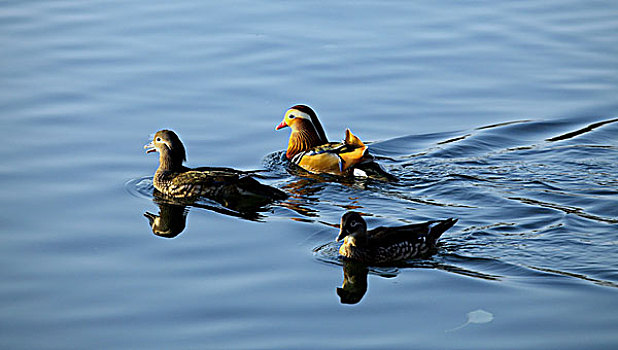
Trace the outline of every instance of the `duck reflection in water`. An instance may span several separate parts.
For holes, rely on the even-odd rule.
[[[148,220],[153,233],[157,236],[167,238],[174,238],[180,234],[185,229],[186,223],[186,218],[188,211],[185,205],[170,204],[160,202],[158,203],[159,211],[158,215],[150,212],[146,212],[143,214]]]
[[[287,192],[291,194],[287,201],[280,203],[280,205],[292,210],[305,217],[317,217],[319,212],[315,209],[316,205],[319,201],[319,193],[325,189],[326,185],[311,179],[302,178],[287,184],[283,187]]]
[[[306,173],[303,177],[286,184],[282,187],[290,196],[288,200],[275,204],[295,211],[302,216],[314,218],[319,216],[318,204],[322,198],[329,198],[332,192],[340,193],[342,190],[341,186],[349,187],[355,190],[367,190],[371,180],[355,180],[336,178],[333,175],[315,174]],[[355,205],[334,204],[348,210],[361,208],[354,199]],[[376,189],[369,189],[375,192]],[[333,182],[338,184],[333,186]]]
[[[344,278],[342,286],[336,288],[337,294],[340,298],[340,302],[343,304],[357,304],[362,299],[368,288],[367,277],[369,270],[365,264],[350,260],[343,260],[343,272]]]
[[[458,265],[472,264],[471,265],[487,264],[495,266],[496,261],[492,259],[467,257],[449,253],[443,254],[437,259],[431,258],[412,260],[389,267],[381,267],[371,266],[364,263],[348,259],[342,259],[343,279],[342,287],[336,287],[336,292],[339,297],[342,304],[356,304],[360,302],[367,292],[368,286],[368,274],[384,278],[395,278],[400,272],[400,268],[417,269],[434,269],[469,277],[490,281],[498,281],[502,280],[503,276],[484,273],[466,268]]]
[[[158,215],[147,211],[143,215],[147,218],[153,233],[157,236],[167,238],[174,238],[184,231],[186,227],[186,219],[191,207],[204,209],[226,215],[253,221],[259,221],[264,217],[258,212],[266,209],[260,206],[250,206],[246,205],[241,207],[242,211],[235,211],[222,206],[208,205],[204,203],[187,200],[182,200],[163,195],[162,193],[155,189],[153,191],[153,201],[159,207],[159,211]]]

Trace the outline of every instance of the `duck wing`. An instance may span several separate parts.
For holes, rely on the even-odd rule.
[[[220,174],[225,175],[225,174],[230,175],[236,174],[237,175],[251,175],[256,177],[261,178],[260,173],[266,172],[266,170],[239,170],[231,168],[225,167],[209,167],[187,168],[185,166],[185,171],[199,171],[216,174]]]
[[[388,246],[395,245],[402,242],[409,242],[413,243],[426,241],[431,244],[434,244],[442,234],[456,223],[456,219],[449,218],[445,220],[437,220],[395,227],[379,227],[372,230],[368,231],[368,237],[370,245],[379,246]]]
[[[359,138],[354,135],[347,128],[346,133],[346,139],[339,143],[330,142],[313,148],[305,152],[299,153],[292,158],[292,161],[306,170],[316,173],[324,172],[339,175],[345,174],[347,170],[364,161],[367,155],[368,148]]]
[[[262,197],[270,199],[284,199],[288,196],[282,191],[270,186],[262,184],[244,172],[229,168],[208,168],[204,167],[189,170],[178,174],[172,179],[170,186],[170,191],[172,196],[185,197],[198,197],[203,196],[215,199],[224,199],[229,200],[246,196]]]
[[[167,194],[176,197],[189,197],[212,196],[217,188],[223,188],[237,183],[240,175],[223,170],[217,169],[215,170],[190,170],[176,174],[171,180],[169,185]]]

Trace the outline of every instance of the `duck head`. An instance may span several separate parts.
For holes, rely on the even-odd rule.
[[[318,119],[316,114],[309,106],[303,105],[296,105],[287,110],[281,123],[276,126],[275,130],[279,130],[283,128],[290,127],[292,131],[290,137],[286,154],[287,158],[291,158],[296,154],[310,149],[328,142],[326,135]]]
[[[365,221],[360,214],[356,212],[351,211],[344,214],[341,219],[340,230],[339,234],[336,239],[336,241],[340,241],[345,238],[345,244],[350,244],[356,246],[362,246],[366,245],[367,241],[367,226]]]
[[[146,153],[159,152],[160,154],[160,169],[167,170],[174,170],[182,167],[182,163],[186,160],[186,154],[184,146],[177,135],[172,130],[159,130],[154,136],[152,141],[148,144],[144,146]]]

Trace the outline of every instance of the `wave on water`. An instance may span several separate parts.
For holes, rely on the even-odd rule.
[[[291,197],[249,218],[211,202],[179,203],[188,207],[196,207],[246,219],[263,221],[275,216],[316,223],[335,231],[340,217],[346,210],[357,210],[367,217],[370,225],[397,225],[432,219],[456,217],[459,223],[441,239],[448,252],[443,251],[433,260],[411,262],[404,267],[430,267],[488,279],[500,279],[500,274],[492,271],[503,264],[519,266],[525,275],[535,272],[555,273],[607,286],[617,286],[618,270],[604,256],[615,256],[618,249],[616,230],[618,222],[618,138],[618,119],[595,120],[583,119],[541,121],[521,120],[478,127],[474,129],[422,135],[410,135],[372,143],[369,149],[387,170],[399,178],[399,182],[389,183],[362,178],[342,179],[331,176],[310,174],[288,163],[282,151],[272,152],[263,159],[264,172],[259,174],[260,180],[286,191]],[[316,258],[327,263],[342,264],[329,239],[315,238]],[[127,182],[127,189],[133,196],[154,199],[151,178],[142,177]],[[392,271],[372,271],[380,276],[397,275],[396,269]],[[493,264],[470,263],[470,259],[489,259]]]

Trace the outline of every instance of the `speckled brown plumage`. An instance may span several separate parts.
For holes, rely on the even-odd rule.
[[[204,197],[213,199],[225,205],[229,203],[236,203],[240,201],[255,201],[259,203],[288,198],[286,194],[280,190],[263,184],[252,178],[250,173],[228,168],[205,167],[192,169],[181,165],[186,158],[184,146],[176,134],[170,130],[160,130],[155,135],[152,142],[145,146],[147,153],[156,151],[160,153],[159,166],[153,178],[153,185],[158,191],[167,196],[186,199]]]
[[[435,248],[438,238],[448,229],[456,223],[456,219],[439,220],[396,227],[380,227],[367,231],[366,221],[357,212],[348,212],[342,216],[340,230],[337,240],[345,239],[338,252],[344,257],[369,264],[377,264],[381,265],[424,256],[428,255]]]

